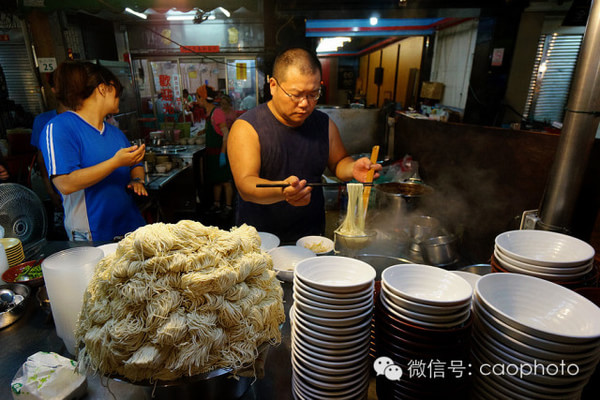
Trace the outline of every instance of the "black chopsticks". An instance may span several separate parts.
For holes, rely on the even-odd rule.
[[[307,186],[316,187],[337,187],[344,186],[348,184],[348,182],[323,183],[321,182],[315,182],[313,183],[307,183],[306,187]],[[273,183],[271,184],[256,184],[256,188],[284,188],[290,185],[285,183],[281,184],[277,183]],[[361,183],[365,186],[373,186],[373,183]],[[356,182],[359,183],[361,182]]]

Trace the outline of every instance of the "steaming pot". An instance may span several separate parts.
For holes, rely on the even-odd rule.
[[[429,194],[433,192],[433,188],[425,184],[418,180],[411,180],[406,182],[390,182],[375,185],[376,193],[376,203],[379,210],[385,211],[389,220],[399,222],[409,213],[417,208],[420,197]]]

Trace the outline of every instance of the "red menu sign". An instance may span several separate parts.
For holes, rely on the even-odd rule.
[[[217,45],[214,45],[210,46],[180,46],[180,52],[183,53],[217,53],[220,51],[220,47]]]

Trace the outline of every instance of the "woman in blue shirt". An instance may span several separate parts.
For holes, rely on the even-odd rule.
[[[113,73],[102,66],[87,62],[66,61],[56,70],[55,81],[57,98],[70,110],[55,117],[45,126],[40,138],[39,147],[42,151],[50,178],[62,196],[65,213],[65,228],[70,240],[107,241],[136,229],[145,223],[131,195],[125,188],[131,189],[136,195],[148,196],[144,184],[144,169],[140,163],[144,158],[145,146],[131,146],[124,134],[117,128],[103,121],[108,114],[118,113],[119,101],[122,85]]]

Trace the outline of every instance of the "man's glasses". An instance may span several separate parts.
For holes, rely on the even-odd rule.
[[[280,84],[277,79],[274,76],[273,78],[279,87],[287,97],[289,97],[292,101],[296,103],[300,103],[303,99],[306,99],[308,103],[313,103],[317,101],[320,97],[321,95],[321,89],[319,89],[316,93],[303,95],[297,95],[288,93]]]

